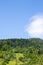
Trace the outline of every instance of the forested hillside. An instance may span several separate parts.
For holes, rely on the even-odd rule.
[[[7,40],[3,39],[5,40],[0,40],[0,65],[43,65],[43,40],[42,40],[38,38],[31,38],[29,39],[5,39]]]

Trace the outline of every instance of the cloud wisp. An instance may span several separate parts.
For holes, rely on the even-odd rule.
[[[27,32],[30,38],[39,38],[43,39],[43,15],[36,15],[32,17],[29,22],[31,22],[27,25],[26,29],[26,33]]]

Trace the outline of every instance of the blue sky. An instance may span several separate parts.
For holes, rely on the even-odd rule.
[[[0,39],[9,38],[28,38],[29,36],[29,35],[25,30],[25,26],[29,23],[30,23],[29,19],[33,16],[40,13],[42,14],[43,12],[43,0],[0,0]]]

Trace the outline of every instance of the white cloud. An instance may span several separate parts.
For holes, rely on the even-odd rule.
[[[30,38],[42,38],[43,40],[43,15],[36,15],[32,17],[29,22],[31,22],[27,25],[26,29],[26,32],[29,34]]]

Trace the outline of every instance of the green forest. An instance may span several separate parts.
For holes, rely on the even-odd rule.
[[[29,39],[6,39],[0,40],[0,65],[43,65],[43,40],[38,38],[31,38]]]

